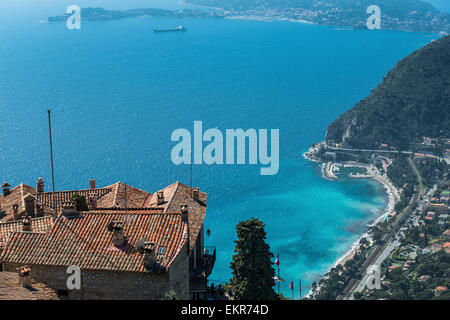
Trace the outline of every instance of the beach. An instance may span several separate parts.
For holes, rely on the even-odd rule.
[[[323,178],[335,181],[339,179],[334,172],[341,166],[349,167],[366,168],[368,173],[364,174],[349,175],[349,178],[356,179],[372,179],[383,186],[388,196],[388,204],[384,211],[376,215],[373,220],[368,223],[367,228],[372,227],[383,221],[387,215],[393,213],[396,204],[400,198],[398,190],[387,177],[388,176],[380,174],[378,170],[372,166],[355,162],[337,163],[339,162],[323,162],[315,157],[312,149],[311,149],[303,154],[303,157],[315,163],[321,163],[321,170]],[[328,272],[339,264],[344,265],[347,261],[352,259],[361,239],[365,238],[371,242],[371,237],[367,230],[352,243],[348,250],[331,265],[327,272]],[[311,289],[305,297],[310,297],[312,293]],[[318,290],[320,290],[320,286],[318,286]]]

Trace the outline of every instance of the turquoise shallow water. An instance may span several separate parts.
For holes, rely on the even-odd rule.
[[[40,8],[0,7],[0,168],[0,178],[12,184],[23,182],[33,185],[39,175],[50,183],[46,119],[46,108],[53,109],[56,184],[59,190],[86,187],[89,178],[95,177],[99,185],[106,185],[120,180],[141,188],[152,191],[178,180],[189,184],[189,167],[176,167],[170,160],[170,135],[177,127],[192,130],[193,120],[202,120],[205,128],[280,128],[280,173],[275,176],[259,176],[259,166],[194,166],[194,183],[209,193],[206,227],[212,230],[206,244],[218,246],[218,258],[212,279],[223,281],[230,278],[229,265],[233,251],[236,225],[242,219],[257,217],[265,222],[272,251],[280,254],[282,276],[286,281],[281,288],[289,296],[288,281],[302,279],[305,291],[338,258],[365,229],[364,225],[385,209],[386,195],[380,186],[370,181],[331,182],[322,179],[316,164],[305,161],[301,155],[311,144],[322,139],[329,123],[367,95],[398,60],[435,38],[435,35],[383,31],[379,32],[343,31],[295,23],[218,20],[131,19],[98,23],[84,23],[81,31],[69,31],[61,24],[40,24],[39,19],[64,11],[65,6],[56,7],[48,0]],[[185,24],[189,32],[181,34],[153,34],[152,28]]]

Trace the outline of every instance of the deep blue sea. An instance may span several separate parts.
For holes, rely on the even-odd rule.
[[[369,94],[400,59],[434,39],[437,35],[388,31],[347,31],[298,23],[195,19],[129,19],[117,21],[83,23],[80,31],[68,31],[64,24],[39,23],[48,16],[63,13],[71,1],[42,1],[39,6],[30,0],[20,0],[0,3],[0,180],[15,185],[21,182],[32,185],[42,176],[50,189],[50,174],[46,109],[52,108],[56,181],[57,189],[87,188],[89,178],[95,178],[99,187],[120,181],[152,192],[177,180],[189,184],[189,166],[174,166],[170,159],[172,131],[178,128],[193,130],[193,120],[202,120],[204,128],[280,129],[280,172],[274,176],[260,176],[258,166],[193,166],[193,183],[209,194],[206,227],[212,230],[206,244],[217,246],[218,257],[212,278],[214,282],[230,279],[229,266],[234,249],[235,227],[240,220],[256,217],[265,222],[268,241],[274,254],[280,254],[283,293],[290,296],[288,285],[291,280],[302,280],[304,293],[365,230],[364,225],[385,209],[387,196],[381,186],[370,181],[329,182],[321,178],[318,166],[303,159],[302,155],[312,143],[321,141],[330,122]],[[130,1],[126,5],[131,8],[159,6],[178,8],[177,1]],[[189,28],[187,33],[153,34],[153,27],[173,27],[181,24]],[[79,6],[97,5],[109,8],[125,8],[119,1],[78,1]]]

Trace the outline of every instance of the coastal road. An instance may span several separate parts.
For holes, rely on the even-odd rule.
[[[356,152],[354,151],[363,152],[385,153],[393,153],[400,154],[413,155],[414,153],[415,152],[408,151],[388,150],[382,150],[362,149],[342,148],[334,147],[324,144],[326,150],[327,149],[342,151]],[[437,159],[441,161],[445,161],[446,163],[450,165],[450,159],[446,158],[438,157],[436,156]]]
[[[399,247],[401,243],[397,240],[397,236],[394,240],[390,241],[371,266],[373,266],[377,268],[377,270],[381,270],[381,265],[384,260],[397,248]],[[373,276],[371,272],[366,273],[364,276],[354,288],[351,293],[349,300],[354,300],[353,294],[357,292],[362,292],[367,285],[369,280],[373,280],[371,276]]]
[[[408,206],[404,210],[397,218],[393,224],[391,230],[383,236],[382,241],[388,244],[385,246],[377,245],[371,254],[367,258],[360,268],[359,274],[363,276],[361,280],[353,279],[344,290],[344,295],[353,299],[353,295],[358,287],[361,291],[366,286],[368,277],[367,272],[369,267],[374,264],[379,267],[383,261],[387,258],[392,251],[400,245],[399,241],[397,241],[398,237],[398,232],[403,224],[413,211],[413,208],[417,205],[420,193],[418,192],[413,195]]]
[[[328,149],[336,150],[341,151],[351,151],[368,152],[385,153],[389,153],[406,154],[411,155],[414,153],[410,151],[406,151],[388,150],[381,150],[363,149],[356,149],[346,148],[332,147],[328,145],[325,144],[325,148]]]
[[[408,205],[400,214],[394,222],[390,231],[382,237],[382,241],[387,244],[385,247],[377,246],[362,265],[360,269],[360,274],[364,276],[359,280],[351,281],[348,286],[344,290],[344,294],[349,296],[349,299],[354,299],[352,295],[356,292],[360,292],[365,288],[370,277],[367,273],[368,269],[371,265],[374,265],[380,269],[381,264],[396,248],[400,246],[398,239],[400,239],[399,233],[398,233],[401,227],[407,219],[413,212],[414,209],[423,195],[423,190],[419,188],[412,197]],[[409,164],[416,176],[418,186],[422,180],[419,172],[413,169],[416,168],[411,160]]]

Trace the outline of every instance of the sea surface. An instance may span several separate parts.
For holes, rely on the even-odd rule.
[[[193,166],[193,184],[208,193],[207,227],[211,232],[205,243],[217,247],[217,262],[211,278],[216,284],[230,279],[231,273],[229,266],[233,255],[236,223],[256,216],[266,224],[267,240],[274,255],[279,254],[283,294],[290,296],[289,281],[295,280],[295,297],[299,295],[297,284],[301,278],[303,295],[309,290],[311,282],[320,278],[366,229],[366,224],[385,211],[388,196],[380,184],[368,180],[327,181],[322,178],[317,164],[306,161],[302,156],[311,144],[322,140],[330,122],[369,94],[400,59],[434,39],[438,35],[389,31],[345,31],[299,23],[198,19],[127,19],[118,21],[82,23],[82,30],[67,30],[64,24],[47,24],[39,22],[51,15],[62,13],[71,2],[44,0],[38,5],[29,0],[0,3],[0,180],[15,185],[22,182],[33,186],[41,175],[50,191],[50,170],[46,109],[52,109],[56,183],[57,189],[87,188],[89,178],[95,178],[99,187],[119,181],[153,192],[177,180],[189,184],[189,166],[175,166],[171,161],[171,133],[179,127],[193,131],[193,121],[202,120],[204,128],[232,129],[237,128],[280,129],[280,170],[276,176],[260,176],[260,166],[241,165]],[[148,1],[129,1],[127,7],[179,7],[178,2]],[[189,28],[186,33],[155,34],[151,31],[157,27],[173,27],[182,24]],[[88,5],[112,8],[125,8],[119,1],[89,1]],[[88,1],[78,1],[84,7]]]

